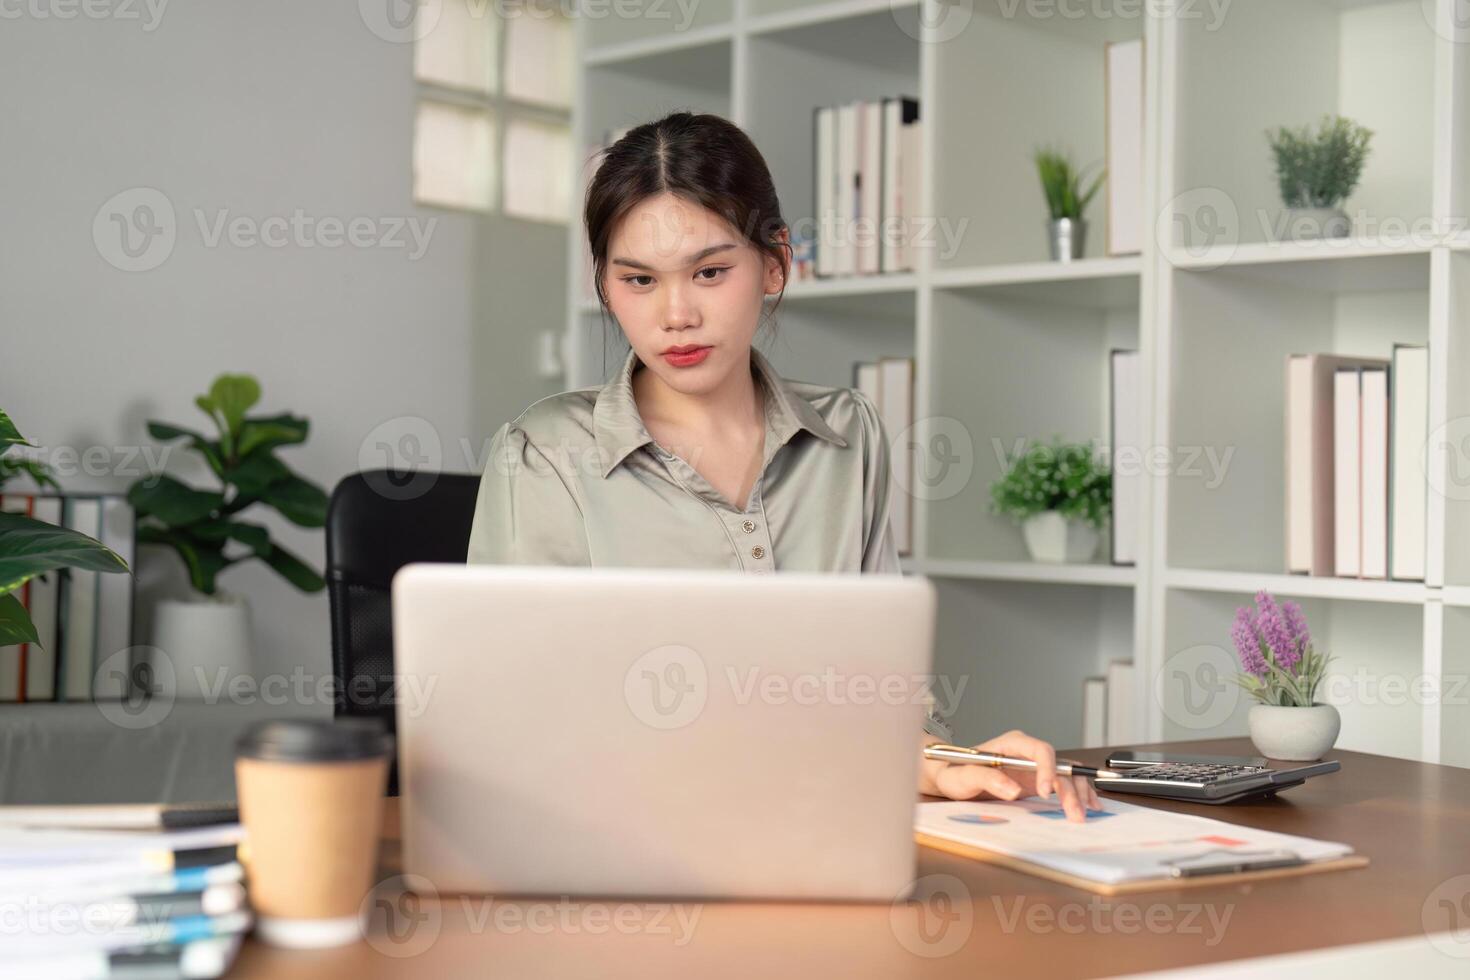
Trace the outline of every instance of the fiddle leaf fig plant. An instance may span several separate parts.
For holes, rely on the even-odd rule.
[[[39,636],[27,610],[14,593],[29,580],[47,572],[69,567],[105,573],[125,573],[129,571],[127,563],[113,551],[87,535],[19,514],[0,512],[0,647],[23,643],[40,643]],[[5,456],[15,446],[32,446],[21,435],[7,414],[0,409],[0,465],[0,473],[28,472],[38,484],[60,489],[44,468],[38,472],[25,466],[28,461],[5,460]]]
[[[193,588],[207,596],[217,595],[217,575],[232,565],[252,559],[262,560],[299,590],[316,593],[326,584],[319,573],[272,539],[266,526],[240,519],[240,513],[255,505],[272,508],[297,526],[312,528],[324,526],[328,499],[323,489],[291,471],[276,455],[277,448],[304,443],[310,430],[308,420],[288,413],[264,416],[248,414],[261,398],[261,387],[253,376],[222,374],[214,380],[208,392],[195,398],[195,403],[214,425],[213,436],[150,419],[147,430],[155,440],[187,440],[186,446],[201,456],[220,483],[218,489],[196,489],[169,475],[154,475],[135,482],[127,494],[138,515],[138,541],[172,547],[186,565]]]

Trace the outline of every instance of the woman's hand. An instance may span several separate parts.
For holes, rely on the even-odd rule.
[[[1055,791],[1068,820],[1079,822],[1085,821],[1084,808],[1100,808],[1100,801],[1090,780],[1083,776],[1069,777],[1056,775],[1055,749],[1048,743],[1017,730],[1013,730],[975,746],[979,750],[1034,760],[1037,764],[1036,770],[1000,769],[986,766],[921,759],[920,793],[962,800],[989,797],[1007,800],[1033,795],[1048,797]],[[926,735],[923,745],[940,743],[939,739]]]

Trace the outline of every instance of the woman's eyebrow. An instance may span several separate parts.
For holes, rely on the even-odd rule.
[[[683,264],[690,265],[698,262],[712,254],[736,248],[734,243],[725,243],[708,247],[687,258]],[[616,257],[610,260],[611,264],[623,265],[635,268],[651,271],[657,271],[651,266],[629,258],[621,257]]]

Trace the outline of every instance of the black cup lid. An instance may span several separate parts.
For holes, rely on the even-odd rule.
[[[248,727],[237,741],[237,754],[244,757],[272,761],[303,762],[343,761],[380,757],[391,754],[394,740],[380,720],[361,718],[342,718],[332,720],[282,719],[257,722]]]

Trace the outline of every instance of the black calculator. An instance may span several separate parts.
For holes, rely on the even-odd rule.
[[[1338,771],[1341,764],[1335,760],[1296,765],[1279,763],[1273,766],[1264,757],[1234,757],[1134,751],[1116,751],[1108,757],[1105,767],[1121,774],[1116,777],[1098,777],[1093,781],[1099,791],[1137,794],[1214,804],[1227,803],[1271,795],[1302,783],[1310,777]]]

